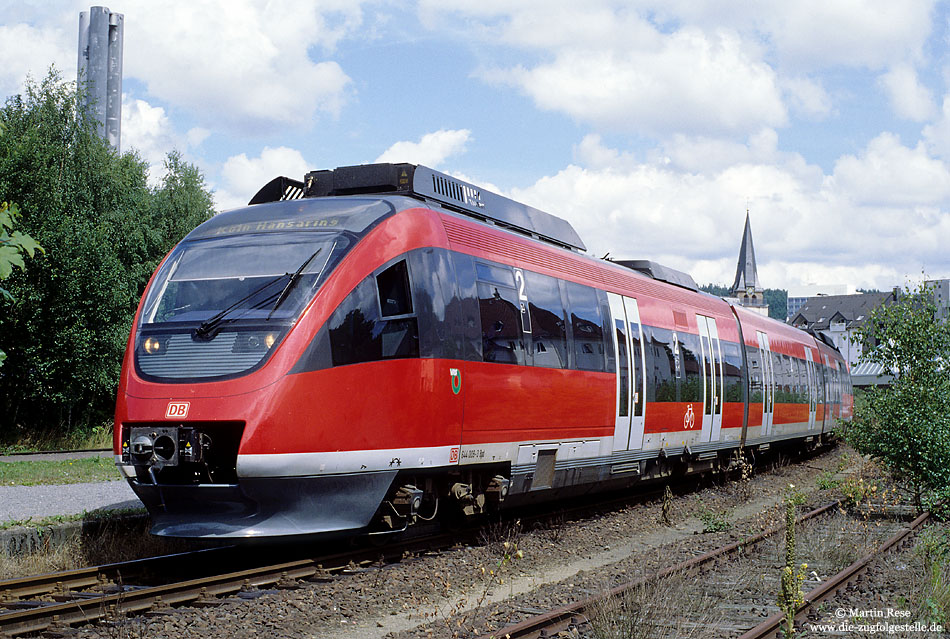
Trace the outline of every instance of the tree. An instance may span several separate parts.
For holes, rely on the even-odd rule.
[[[0,281],[7,279],[12,274],[14,266],[25,270],[24,253],[32,258],[36,251],[45,251],[32,237],[13,229],[20,215],[17,205],[3,200],[0,204]],[[16,301],[6,288],[0,285],[0,303]],[[0,348],[0,367],[6,358],[6,353]],[[5,129],[0,121],[0,136],[1,138]]]
[[[37,250],[43,252],[43,248],[31,237],[13,228],[20,215],[17,205],[5,202],[0,202],[0,281],[7,279],[12,274],[14,266],[25,270],[24,253],[32,258]],[[5,287],[0,286],[0,303],[7,302],[13,302],[16,300]],[[0,367],[6,358],[6,353],[0,348]]]
[[[857,410],[853,421],[846,428],[846,437],[858,451],[881,460],[896,476],[909,484],[918,511],[922,510],[926,500],[950,495],[950,335],[950,327],[937,319],[933,290],[923,283],[915,289],[908,289],[895,303],[879,307],[872,312],[865,324],[856,331],[856,339],[863,345],[862,361],[879,364],[895,378],[889,386],[871,388]]]
[[[199,172],[172,153],[166,164],[169,174],[158,188],[148,188],[146,164],[134,153],[116,154],[96,133],[92,124],[76,112],[77,97],[74,85],[63,83],[54,70],[41,84],[28,83],[25,94],[9,98],[0,113],[7,134],[0,138],[0,194],[19,203],[23,228],[48,250],[48,255],[25,272],[15,271],[8,281],[16,301],[0,319],[0,346],[9,354],[0,379],[0,434],[17,438],[17,430],[57,427],[67,430],[98,424],[112,412],[122,356],[137,303],[152,271],[169,249],[189,230],[212,215],[211,201]]]
[[[764,289],[763,296],[769,308],[769,317],[785,322],[787,314],[787,291],[783,289]],[[721,297],[729,297],[731,294],[729,287],[710,283],[699,287],[703,291]]]

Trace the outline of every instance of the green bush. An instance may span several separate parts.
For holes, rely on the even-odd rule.
[[[133,152],[117,154],[95,133],[92,124],[76,113],[77,95],[74,85],[62,82],[54,70],[40,83],[29,82],[24,94],[9,98],[0,111],[0,121],[6,133],[0,138],[0,199],[18,202],[22,228],[46,249],[46,256],[24,271],[15,271],[5,283],[15,300],[0,313],[0,347],[8,356],[0,375],[0,439],[13,440],[39,429],[69,432],[91,428],[107,420],[113,409],[122,356],[137,303],[152,271],[171,247],[189,230],[212,215],[212,201],[199,172],[173,153],[167,159],[168,175],[157,189],[147,186],[147,165]]]

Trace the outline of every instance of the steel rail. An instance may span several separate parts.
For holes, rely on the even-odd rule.
[[[399,540],[384,548],[367,548],[266,566],[253,567],[240,571],[154,586],[128,586],[129,579],[150,571],[155,574],[169,573],[169,562],[180,561],[186,564],[198,553],[218,553],[234,548],[229,546],[67,571],[0,582],[0,637],[39,631],[49,628],[91,621],[124,613],[141,611],[234,593],[242,589],[298,579],[330,578],[332,573],[345,572],[357,563],[364,566],[378,560],[393,561],[414,553],[443,550],[460,543],[476,543],[483,526],[450,533],[427,533]],[[509,514],[525,523],[546,520],[557,514],[580,514],[615,507],[619,504],[642,503],[661,494],[656,490],[617,497],[615,493],[596,504],[587,503],[554,511],[531,512],[534,508],[517,516]],[[733,544],[721,550],[736,551],[782,529],[777,528]],[[705,555],[673,568],[681,570],[714,558]],[[58,599],[59,603],[44,601],[25,602],[23,598],[37,596]],[[837,504],[830,504],[805,516],[801,520],[816,516]],[[2,608],[17,609],[9,613]]]
[[[74,590],[96,586],[104,582],[130,578],[147,571],[177,563],[188,564],[197,559],[205,561],[217,555],[233,552],[234,546],[218,547],[151,557],[46,574],[11,579],[0,581],[0,607],[17,599],[40,596],[58,590]]]
[[[903,547],[911,535],[916,533],[930,517],[930,512],[924,512],[907,527],[895,534],[879,547],[866,555],[804,595],[803,602],[796,613],[796,621],[805,618],[810,610],[822,602],[838,594],[846,586],[866,572],[871,561],[896,546]],[[781,613],[776,613],[749,631],[741,635],[739,639],[762,639],[769,636],[782,637],[780,628],[786,617]]]
[[[656,573],[615,587],[604,593],[574,603],[568,604],[510,626],[482,635],[479,639],[523,639],[540,637],[566,630],[587,621],[583,614],[593,606],[607,599],[621,595],[632,589],[658,581],[677,573],[694,574],[700,571],[705,565],[741,551],[745,548],[759,543],[785,529],[783,524],[765,530],[751,537],[745,538],[662,570]],[[819,516],[839,506],[841,502],[838,500],[804,514],[796,519],[796,523],[801,523]]]
[[[362,570],[374,563],[399,560],[410,554],[447,549],[461,542],[472,542],[481,528],[473,528],[462,532],[429,534],[401,541],[385,547],[368,547],[320,556],[277,563],[153,586],[119,585],[107,590],[80,591],[65,587],[71,577],[83,587],[98,585],[97,569],[136,564],[136,561],[40,576],[41,585],[30,585],[31,578],[1,582],[9,585],[8,592],[38,590],[52,584],[45,592],[53,594],[54,601],[0,601],[0,637],[37,632],[48,628],[93,621],[126,613],[138,613],[152,608],[198,601],[205,604],[215,597],[275,584],[279,587],[294,587],[293,581],[301,579],[328,580],[336,574]],[[168,573],[164,560],[181,561],[194,553],[181,554],[146,559],[157,572]],[[219,550],[234,550],[230,547]]]

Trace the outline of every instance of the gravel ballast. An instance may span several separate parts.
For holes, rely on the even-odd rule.
[[[840,450],[753,477],[748,483],[731,483],[673,497],[668,511],[672,525],[664,525],[662,501],[634,505],[577,521],[555,521],[528,531],[514,524],[500,525],[484,534],[484,544],[413,557],[396,564],[375,566],[322,583],[301,583],[300,589],[250,594],[252,600],[225,599],[219,607],[177,609],[170,616],[129,618],[111,626],[85,626],[77,634],[82,637],[189,637],[228,636],[233,639],[268,637],[333,637],[352,639],[389,636],[404,639],[419,637],[470,637],[532,611],[539,611],[601,592],[606,586],[635,577],[643,570],[674,564],[782,520],[782,503],[791,483],[806,494],[810,504],[826,503],[837,496],[816,488],[817,476],[836,472],[843,462]]]

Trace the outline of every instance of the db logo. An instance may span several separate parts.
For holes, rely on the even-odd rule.
[[[186,418],[189,412],[190,402],[169,402],[167,408],[165,416],[167,418]]]
[[[459,459],[459,447],[452,447],[450,450],[449,463],[458,463]]]
[[[695,425],[695,417],[693,409],[691,403],[687,408],[684,418],[684,429],[688,430],[692,429]]]

